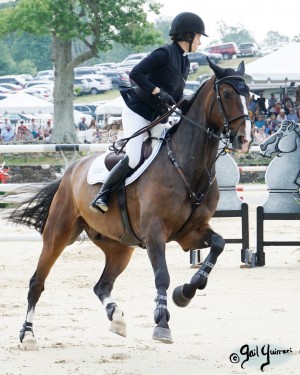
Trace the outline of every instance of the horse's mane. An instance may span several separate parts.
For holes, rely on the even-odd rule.
[[[194,102],[197,96],[202,89],[205,85],[210,79],[209,77],[208,79],[203,82],[197,90],[190,98],[190,99],[184,101],[183,105],[181,107],[181,111],[183,115],[186,115],[189,110]]]

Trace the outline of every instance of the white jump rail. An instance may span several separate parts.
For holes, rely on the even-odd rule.
[[[104,143],[96,143],[94,144],[18,144],[14,145],[12,144],[0,145],[0,153],[41,153],[48,152],[71,151],[75,151],[106,152],[110,144]],[[10,233],[0,234],[0,242],[29,241],[29,242],[36,241],[41,241],[42,236],[34,232],[32,233],[22,233],[18,234]],[[0,192],[6,192],[8,193],[13,192],[28,186],[35,188],[39,188],[45,185],[45,183],[8,183],[6,184],[0,184]],[[265,171],[267,167],[263,166],[245,166],[243,167],[239,167],[240,172],[250,172]],[[15,203],[19,201],[20,197],[18,194],[7,198],[3,197],[0,197],[1,203]],[[249,152],[259,152],[259,146],[252,146]],[[82,241],[88,237],[82,235],[77,239]],[[237,191],[246,191],[241,186],[237,186]],[[267,190],[263,186],[257,188],[260,190]],[[254,190],[254,188],[247,187],[247,190]],[[23,194],[21,198],[25,198]]]
[[[0,145],[0,153],[38,153],[49,152],[70,151],[78,151],[105,152],[111,144],[105,143],[93,143],[91,144],[10,144]]]

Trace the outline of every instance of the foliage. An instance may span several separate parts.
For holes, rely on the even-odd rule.
[[[276,31],[269,31],[267,34],[265,40],[264,38],[264,42],[268,45],[272,46],[276,46],[278,43],[283,42],[288,42],[289,40],[290,39],[286,36],[280,34]]]
[[[0,47],[1,51],[0,58],[0,75],[14,74],[17,70],[16,64],[12,58],[7,45],[5,43],[1,42],[0,43]]]

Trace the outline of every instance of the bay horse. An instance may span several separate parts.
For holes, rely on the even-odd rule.
[[[133,231],[145,247],[153,269],[157,294],[155,300],[154,320],[156,324],[152,338],[165,343],[172,343],[171,332],[168,323],[170,316],[167,306],[167,291],[170,283],[170,279],[165,256],[166,243],[176,241],[184,251],[210,247],[210,252],[198,271],[194,274],[190,282],[176,288],[173,293],[173,302],[180,307],[187,306],[198,289],[204,289],[209,275],[225,245],[225,240],[210,227],[209,222],[216,209],[219,197],[219,192],[215,172],[215,167],[220,139],[232,145],[233,149],[248,152],[251,140],[251,121],[248,115],[247,104],[250,91],[243,78],[245,68],[244,61],[240,63],[237,69],[223,68],[209,61],[210,66],[215,74],[202,85],[190,102],[180,121],[169,130],[157,155],[145,172],[135,181],[126,187],[127,209]],[[109,211],[105,215],[93,212],[89,208],[90,202],[99,190],[99,184],[91,186],[87,182],[87,175],[89,167],[97,155],[92,155],[80,159],[72,163],[66,170],[62,178],[42,188],[10,215],[10,220],[16,223],[32,226],[43,235],[43,244],[36,270],[30,280],[28,296],[28,305],[25,322],[20,332],[20,340],[25,349],[37,349],[37,341],[33,331],[33,321],[36,305],[44,289],[44,283],[52,267],[64,249],[75,241],[84,230],[90,240],[105,253],[105,266],[101,276],[94,288],[95,293],[102,303],[111,322],[110,331],[126,337],[126,326],[123,313],[111,296],[115,280],[124,271],[130,260],[135,247],[120,243],[124,230],[116,197],[111,202]]]

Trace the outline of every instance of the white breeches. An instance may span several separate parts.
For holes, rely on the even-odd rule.
[[[122,116],[123,134],[124,138],[129,137],[134,133],[150,123],[150,122],[131,110],[125,104],[122,111]],[[133,138],[126,144],[126,153],[129,159],[129,166],[134,169],[138,164],[140,160],[141,156],[142,143],[144,139],[144,135],[142,134]]]

